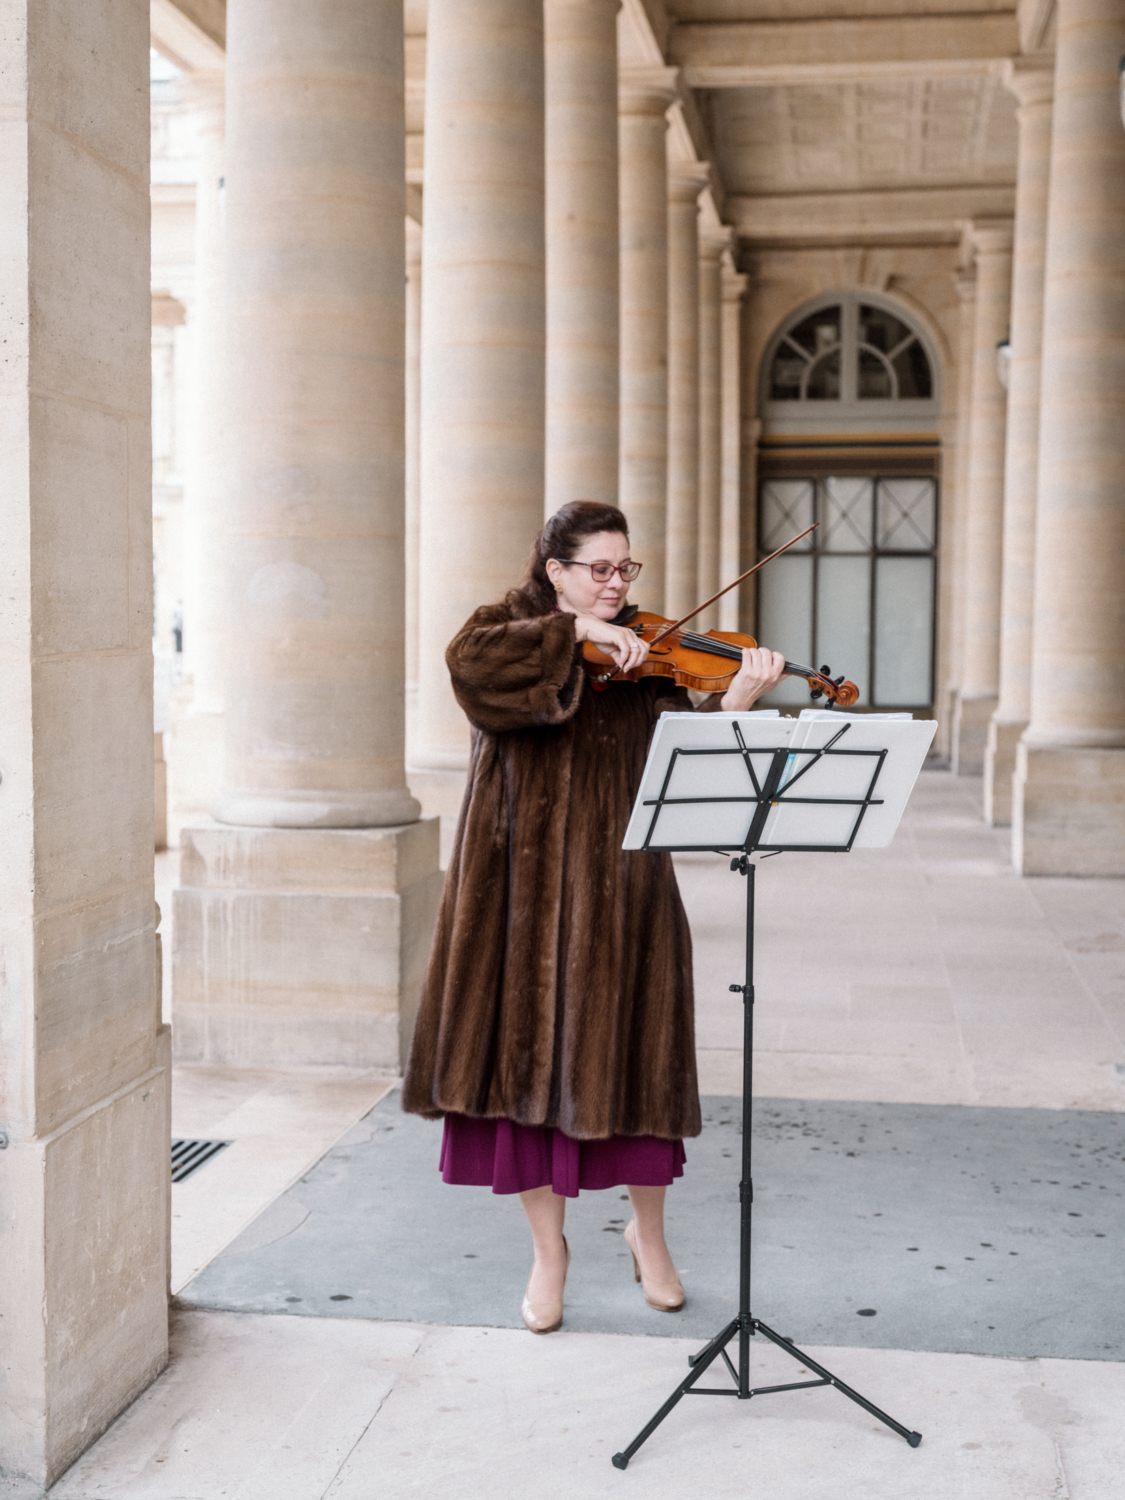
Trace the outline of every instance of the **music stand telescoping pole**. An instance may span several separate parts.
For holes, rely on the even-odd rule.
[[[751,1306],[752,1148],[755,885],[754,853],[764,856],[785,852],[850,852],[872,808],[884,809],[886,800],[874,796],[889,750],[868,745],[851,749],[838,744],[856,721],[826,725],[827,735],[813,731],[809,722],[762,717],[751,727],[775,743],[748,744],[743,732],[748,716],[707,716],[667,715],[660,726],[670,719],[709,720],[712,738],[733,721],[734,741],[703,746],[672,744],[664,766],[655,737],[645,780],[651,785],[655,757],[659,774],[657,795],[646,797],[643,783],[630,826],[632,846],[657,852],[706,850],[730,858],[730,869],[746,879],[744,982],[728,987],[743,997],[743,1111],[740,1204],[739,1312],[699,1353],[689,1358],[690,1371],[636,1437],[611,1460],[621,1471],[685,1395],[733,1396],[741,1400],[786,1391],[832,1386],[917,1448],[922,1434],[905,1427],[754,1315]],[[814,1379],[750,1387],[750,1338],[759,1333],[815,1375]],[[745,833],[734,848],[683,842],[692,807],[709,820],[735,807]],[[692,757],[728,757],[717,795],[680,795],[683,773]],[[835,842],[814,842],[819,808],[833,809]],[[735,1385],[697,1385],[711,1365],[721,1359]],[[726,1349],[738,1338],[737,1369]],[[784,842],[784,818],[789,818],[793,842]],[[732,784],[730,772],[744,773],[745,785]],[[836,776],[836,762],[849,761]],[[818,729],[826,715],[813,717]],[[798,723],[809,733],[792,732]],[[880,724],[886,737],[893,726]]]

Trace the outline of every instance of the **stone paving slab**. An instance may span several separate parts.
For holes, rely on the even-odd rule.
[[[762,1397],[748,1403],[706,1398],[683,1401],[622,1474],[610,1464],[684,1372],[690,1341],[565,1333],[538,1339],[521,1330],[410,1326],[362,1321],[188,1313],[173,1321],[173,1363],[51,1491],[51,1500],[348,1500],[448,1496],[460,1500],[682,1500],[688,1496],[821,1500],[1102,1500],[1118,1494],[1125,1461],[1125,1366],[1078,1361],[1014,1360],[869,1349],[813,1350],[846,1380],[924,1435],[915,1450],[837,1392],[824,1389]],[[751,1373],[760,1384],[789,1376],[790,1363],[767,1348],[754,1348]]]
[[[756,1108],[754,1312],[784,1336],[812,1344],[1100,1360],[1125,1360],[1125,1261],[1119,1251],[1125,1229],[1125,1116],[1115,1113],[765,1099]],[[441,1126],[403,1115],[393,1092],[187,1287],[180,1305],[239,1311],[520,1328],[519,1304],[529,1267],[529,1240],[518,1199],[440,1183],[436,1167]],[[679,1315],[656,1314],[643,1303],[621,1235],[629,1210],[621,1189],[583,1195],[569,1207],[567,1233],[574,1253],[564,1314],[568,1330],[708,1338],[737,1311],[739,1104],[731,1098],[709,1098],[703,1136],[689,1143],[686,1175],[668,1194],[668,1233],[689,1297]]]

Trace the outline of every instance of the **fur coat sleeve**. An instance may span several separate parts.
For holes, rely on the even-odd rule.
[[[472,723],[484,731],[501,732],[562,723],[577,712],[585,675],[578,656],[573,615],[562,613],[530,618],[514,618],[508,606],[496,605],[479,608],[450,644],[445,656],[456,698]]]
[[[447,657],[457,698],[474,725],[470,770],[403,1087],[403,1108],[432,1118],[450,1112],[557,1127],[578,1140],[618,1135],[693,1136],[701,1129],[694,1046],[691,938],[669,856],[620,848],[655,723],[662,711],[691,709],[688,694],[660,678],[595,691],[584,679],[569,615],[523,618],[507,603],[478,610],[451,644]]]

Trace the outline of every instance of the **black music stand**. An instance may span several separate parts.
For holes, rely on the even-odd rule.
[[[672,744],[655,797],[638,796],[625,846],[663,852],[710,851],[730,858],[730,868],[747,879],[744,983],[729,986],[744,1002],[742,1163],[739,1190],[741,1214],[739,1312],[689,1363],[692,1369],[636,1437],[611,1462],[621,1471],[685,1394],[733,1396],[741,1400],[775,1392],[832,1386],[896,1432],[913,1448],[921,1443],[921,1434],[902,1425],[752,1314],[751,1307],[752,1140],[753,988],[755,869],[751,854],[771,855],[789,851],[847,853],[852,849],[872,808],[886,809],[885,799],[874,795],[889,754],[888,748],[844,748],[839,745],[856,721],[825,725],[826,732],[795,734],[785,728],[795,721],[763,720],[765,745],[747,744],[743,730],[751,727],[745,718],[726,717],[710,726],[717,736],[730,723],[734,742],[697,748]],[[760,1334],[817,1375],[817,1379],[751,1388],[749,1374],[750,1337]],[[729,806],[741,838],[732,848],[684,842],[684,819],[675,809],[706,806],[709,821],[720,811],[717,803]],[[679,795],[683,757],[728,757],[721,779],[725,788],[721,796]],[[721,1357],[735,1386],[697,1386],[707,1369]],[[836,841],[814,843],[816,808],[824,808]],[[731,783],[731,757],[737,757],[747,773],[741,790]],[[902,725],[879,724],[877,733],[892,741]],[[727,1345],[738,1337],[738,1369],[727,1354]],[[840,777],[832,761],[846,756],[850,763]],[[905,767],[910,781],[900,799],[903,804],[918,771]],[[643,821],[643,839],[635,844],[639,813]],[[785,842],[787,817],[795,840]],[[652,783],[652,755],[644,779]],[[797,745],[797,738],[823,743]],[[845,783],[838,796],[833,782]],[[890,828],[897,826],[899,806]]]

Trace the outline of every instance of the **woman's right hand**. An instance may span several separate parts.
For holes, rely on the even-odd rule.
[[[602,653],[612,658],[620,671],[627,672],[640,666],[649,654],[649,644],[631,630],[600,619],[595,616],[577,614],[575,618],[575,633],[578,641],[588,641]]]

